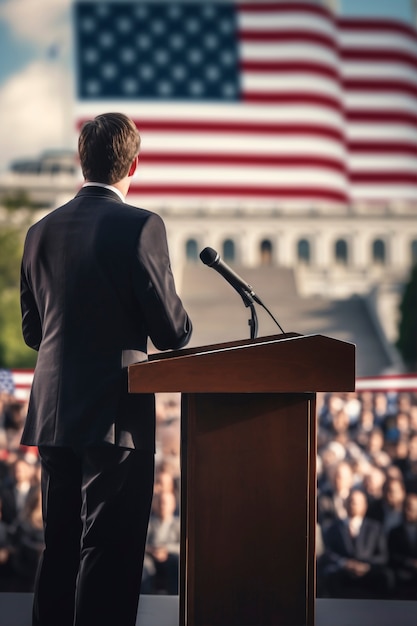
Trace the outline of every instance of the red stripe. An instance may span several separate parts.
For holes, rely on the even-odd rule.
[[[259,73],[268,73],[272,72],[279,73],[307,73],[316,74],[328,77],[338,81],[340,78],[340,72],[335,67],[313,62],[294,62],[272,61],[243,61],[241,64],[241,70]]]
[[[368,19],[362,18],[360,19],[342,18],[337,20],[337,23],[340,29],[345,30],[355,30],[363,33],[376,31],[377,32],[391,32],[406,35],[413,39],[417,39],[417,33],[416,29],[405,24],[399,21],[387,19]]]
[[[248,42],[275,43],[279,43],[281,44],[289,42],[306,43],[313,43],[319,45],[335,50],[337,49],[337,44],[334,38],[321,33],[317,33],[309,30],[293,30],[289,31],[285,30],[273,30],[263,31],[244,29],[239,32],[239,37],[241,41]]]
[[[375,123],[398,124],[404,124],[412,126],[417,126],[417,115],[414,114],[396,110],[385,110],[381,111],[375,110],[355,109],[346,111],[346,119],[352,122]]]
[[[399,172],[367,171],[362,171],[358,172],[350,172],[350,181],[356,184],[367,184],[371,183],[386,184],[401,184],[417,186],[417,172]]]
[[[180,164],[199,165],[246,166],[275,166],[287,168],[292,167],[311,167],[328,169],[341,172],[345,172],[346,168],[343,162],[335,159],[316,157],[307,157],[295,155],[246,155],[230,153],[215,154],[205,153],[183,153],[149,152],[143,151],[140,157],[141,164]]]
[[[406,52],[396,50],[384,49],[356,48],[345,48],[340,51],[341,58],[346,61],[373,62],[387,63],[391,62],[408,64],[414,68],[417,68],[417,56]]]
[[[269,187],[247,186],[235,186],[231,185],[223,186],[193,185],[167,185],[163,183],[155,183],[151,185],[139,184],[130,186],[130,193],[141,195],[171,196],[175,195],[186,196],[212,196],[273,198],[277,199],[281,197],[290,198],[330,200],[331,201],[346,203],[349,200],[346,194],[326,188],[317,187],[313,188],[309,187]]]
[[[343,84],[346,89],[354,91],[375,91],[379,92],[384,91],[396,91],[405,93],[417,97],[417,86],[410,82],[402,80],[383,80],[373,79],[371,76],[363,79],[344,79]]]
[[[349,151],[353,153],[372,153],[381,155],[388,154],[409,154],[417,157],[417,144],[413,144],[404,142],[386,141],[359,141],[357,140],[348,142]]]

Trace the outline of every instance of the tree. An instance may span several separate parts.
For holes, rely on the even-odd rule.
[[[20,261],[22,253],[22,245],[23,237],[21,228],[6,226],[0,226],[0,367],[10,368],[25,367],[33,367],[36,360],[36,353],[25,345],[22,335],[21,328],[20,295]]]
[[[417,368],[417,263],[412,269],[410,277],[405,287],[399,309],[400,310],[399,337],[397,342],[397,346],[407,366],[411,370]]]

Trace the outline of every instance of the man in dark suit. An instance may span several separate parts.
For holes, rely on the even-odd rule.
[[[394,571],[396,586],[396,598],[411,600],[417,600],[417,493],[408,493],[405,500],[404,507],[404,519],[402,523],[390,531],[388,538],[388,545],[390,557],[390,563]]]
[[[160,351],[186,345],[191,334],[191,323],[176,292],[170,264],[164,223],[158,215],[124,203],[137,164],[140,136],[133,122],[122,114],[108,112],[83,125],[79,139],[79,155],[85,183],[76,197],[44,218],[28,230],[22,262],[21,285],[22,328],[26,343],[39,352],[22,443],[39,447],[42,464],[43,505],[46,548],[41,559],[34,595],[33,626],[135,626],[147,529],[153,489],[155,432],[154,397],[127,393],[127,365],[146,358],[148,336]]]
[[[365,517],[367,506],[366,496],[360,489],[352,489],[347,501],[347,518],[343,520],[337,520],[328,528],[324,534],[325,551],[318,564],[318,569],[325,595],[342,598],[356,598],[365,597],[372,598],[383,597],[388,592],[390,581],[387,567],[388,555],[385,535],[381,524]]]

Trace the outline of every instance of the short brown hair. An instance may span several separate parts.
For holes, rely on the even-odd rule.
[[[121,113],[106,113],[97,116],[92,120],[85,122],[81,130],[78,143],[78,149],[83,176],[86,180],[108,184],[113,184],[123,179],[128,173],[131,164],[140,149],[140,136],[134,122],[128,117]]]

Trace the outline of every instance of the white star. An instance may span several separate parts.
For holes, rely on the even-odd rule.
[[[86,82],[86,90],[89,95],[96,95],[101,92],[101,87],[100,82],[94,79]]]
[[[184,37],[177,33],[173,35],[172,35],[169,41],[169,43],[172,48],[177,50],[182,48],[184,45]]]
[[[190,83],[189,89],[192,95],[197,96],[201,95],[204,91],[204,85],[201,81],[195,80]]]
[[[125,48],[121,50],[120,54],[120,58],[123,63],[131,63],[135,61],[136,55],[133,49],[131,48]]]
[[[183,80],[186,76],[187,73],[185,67],[182,65],[177,65],[173,67],[172,71],[173,77],[177,80]]]
[[[194,34],[200,31],[201,28],[200,23],[198,20],[192,18],[188,20],[187,20],[185,24],[185,28],[189,33]]]
[[[218,67],[214,65],[211,65],[206,68],[205,73],[208,79],[212,81],[214,81],[218,80],[220,76],[220,72]]]
[[[139,71],[140,76],[145,80],[150,80],[154,77],[154,72],[153,67],[149,64],[144,64],[140,66]]]
[[[137,38],[136,40],[138,47],[144,50],[148,49],[151,45],[151,41],[150,37],[144,34],[140,34]]]
[[[137,80],[133,77],[125,78],[122,82],[122,89],[124,93],[131,94],[136,93],[138,90],[139,84]]]
[[[157,21],[152,22],[151,27],[152,31],[156,34],[159,35],[164,33],[166,29],[165,27],[165,23],[163,21],[159,20]]]
[[[159,65],[166,65],[169,59],[169,55],[165,49],[159,49],[155,51],[154,56],[155,62]]]
[[[87,64],[95,64],[98,60],[99,56],[97,50],[94,48],[89,48],[84,51],[84,59]]]
[[[112,33],[107,31],[104,31],[106,32],[101,33],[98,38],[100,44],[105,48],[109,48],[113,46],[114,44],[114,37]]]
[[[202,59],[202,54],[200,50],[195,48],[189,51],[189,58],[190,62],[194,64],[198,64],[201,63]]]
[[[158,83],[157,89],[160,95],[165,96],[169,96],[172,92],[172,84],[168,81],[162,81]]]
[[[126,33],[132,30],[132,24],[128,17],[121,17],[116,21],[116,25],[119,31],[123,33]]]
[[[89,17],[84,17],[86,18],[83,18],[80,24],[81,29],[85,32],[87,33],[92,32],[95,30],[96,24],[95,20]]]
[[[111,79],[114,78],[117,74],[117,66],[113,63],[107,63],[102,65],[101,72],[102,76],[107,79]]]

